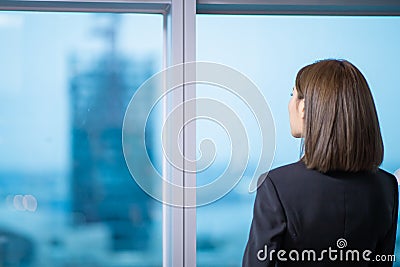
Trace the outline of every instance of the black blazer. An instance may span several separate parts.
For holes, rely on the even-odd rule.
[[[243,259],[243,266],[345,266],[392,266],[393,262],[381,262],[373,261],[377,255],[393,255],[396,236],[398,208],[398,184],[394,176],[380,169],[376,173],[368,172],[351,173],[338,171],[323,174],[315,170],[306,169],[304,162],[300,161],[273,170],[261,176],[264,180],[257,191],[250,233]],[[278,250],[284,250],[278,258]],[[378,256],[377,261],[384,256]],[[357,262],[357,250],[359,257]]]

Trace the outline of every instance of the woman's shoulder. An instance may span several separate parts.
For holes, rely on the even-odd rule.
[[[358,180],[370,180],[372,184],[393,188],[399,186],[396,177],[392,174],[380,168],[375,172],[360,172],[356,173],[341,171],[334,171],[326,173],[322,173],[316,170],[307,168],[305,164],[301,159],[299,161],[284,165],[273,169],[263,174],[263,179],[269,178],[274,185],[286,187],[286,186],[297,187],[297,186],[301,187],[311,183],[315,185],[318,184],[323,184],[327,183],[332,184],[342,181],[351,183]]]
[[[380,168],[379,168],[376,173],[379,180],[386,184],[386,186],[394,188],[395,188],[396,193],[398,191],[398,187],[399,185],[396,176],[389,172]]]
[[[380,167],[377,171],[377,174],[381,176],[388,177],[388,179],[391,179],[392,181],[396,181],[397,184],[397,180],[395,175],[381,168]]]
[[[273,180],[278,179],[293,179],[293,178],[305,175],[307,173],[314,172],[313,170],[309,170],[301,159],[299,161],[288,164],[278,167],[274,168],[265,174]]]
[[[309,176],[314,170],[309,170],[301,160],[299,161],[277,167],[267,172],[263,173],[260,177],[261,183],[265,183],[265,180],[270,179],[271,183],[277,186],[281,186],[292,185],[296,183],[301,182],[302,178]],[[316,174],[311,174],[314,175]]]
[[[307,170],[307,169],[303,161],[301,160],[298,161],[277,167],[273,169],[268,172],[270,174],[274,174],[284,172],[282,173],[296,171]]]

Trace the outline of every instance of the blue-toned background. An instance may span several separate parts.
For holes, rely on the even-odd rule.
[[[162,68],[162,15],[144,15],[25,12],[0,12],[0,266],[8,267],[85,266],[162,266],[162,206],[142,192],[130,176],[122,154],[121,137],[123,114],[131,97],[142,82]],[[296,72],[305,65],[324,58],[346,58],[359,67],[368,80],[376,102],[385,145],[385,159],[381,167],[393,173],[400,168],[400,147],[397,130],[400,48],[400,18],[388,17],[241,16],[198,15],[197,20],[197,59],[221,63],[239,70],[257,84],[268,102],[275,120],[276,150],[273,168],[299,159],[300,142],[290,136],[287,107]],[[234,190],[219,201],[197,209],[197,266],[239,266],[250,227],[254,195],[247,192],[250,177],[245,177]],[[251,152],[249,169],[254,169],[261,148],[258,143],[259,133],[248,109],[240,100],[217,87],[202,85],[197,87],[199,96],[216,98],[231,106],[242,118],[248,132]],[[210,169],[198,174],[198,184],[205,183],[223,171],[229,159],[229,145],[227,133],[211,122],[198,120],[197,125],[197,141],[212,137],[217,147],[216,161]],[[157,139],[159,127],[150,123],[147,128],[149,154],[156,162],[161,151]],[[139,161],[136,165],[145,168]]]
[[[392,173],[400,168],[400,143],[398,139],[398,100],[400,68],[398,64],[400,57],[400,18],[391,17],[273,16],[232,16],[198,15],[197,20],[197,60],[219,62],[235,68],[246,75],[255,82],[263,93],[270,106],[275,121],[276,133],[276,149],[273,168],[299,160],[300,140],[293,138],[290,134],[289,120],[287,108],[296,73],[300,68],[317,60],[328,58],[341,58],[349,60],[362,71],[370,85],[378,111],[385,148],[385,155],[382,168]],[[197,226],[198,266],[239,266],[247,239],[251,221],[254,196],[247,193],[249,177],[244,177],[241,183],[227,196],[212,205],[198,208]],[[256,122],[252,119],[245,105],[222,89],[215,86],[198,86],[197,95],[215,98],[231,105],[242,117],[250,138],[250,159],[256,158],[260,150],[260,143],[256,141],[259,134]],[[198,127],[198,141],[208,135],[216,135],[218,151],[224,151],[230,144],[219,127],[208,122],[202,122],[209,127]],[[229,159],[227,155],[217,154],[218,164],[224,165]],[[211,171],[198,174],[198,182],[214,175]],[[399,242],[395,254],[400,259]]]
[[[124,266],[162,266],[162,205],[149,197],[136,185],[126,166],[122,151],[122,124],[125,110],[133,94],[142,83],[161,68],[162,56],[162,15],[142,15],[66,13],[0,12],[0,19],[0,263],[1,267]],[[155,149],[150,141],[148,146],[150,156],[156,161]],[[151,136],[156,128],[149,124],[147,133]],[[130,132],[139,135],[143,128],[138,127]],[[141,162],[137,162],[137,166],[148,168]],[[147,94],[156,93],[155,89]]]

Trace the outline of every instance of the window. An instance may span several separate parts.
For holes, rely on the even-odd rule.
[[[146,129],[149,139],[147,146],[150,157],[167,181],[185,186],[204,185],[221,173],[229,157],[229,133],[211,120],[198,120],[183,129],[178,140],[168,131],[164,134],[169,143],[175,142],[190,159],[201,156],[198,150],[202,140],[209,138],[214,142],[216,152],[213,164],[204,171],[197,164],[197,173],[187,173],[169,167],[160,147],[160,118],[180,104],[184,107],[171,127],[180,129],[188,113],[195,113],[194,106],[183,102],[193,97],[209,97],[235,108],[249,135],[249,164],[240,183],[224,197],[208,205],[195,208],[174,207],[155,201],[141,190],[129,173],[122,151],[121,137],[124,112],[132,96],[144,81],[166,67],[195,60],[216,62],[233,68],[247,76],[260,88],[275,119],[277,149],[272,168],[299,159],[299,141],[290,137],[287,113],[287,103],[297,69],[319,58],[342,57],[353,61],[366,75],[374,94],[386,149],[383,168],[393,173],[399,167],[399,145],[396,138],[395,97],[397,70],[395,63],[399,61],[399,26],[400,5],[390,0],[345,2],[335,0],[321,5],[308,0],[275,2],[263,0],[244,1],[238,0],[161,0],[35,1],[3,0],[0,4],[0,58],[0,152],[0,230],[0,266],[166,266],[239,266],[249,231],[254,194],[247,194],[251,174],[254,170],[261,147],[257,145],[257,130],[246,105],[227,91],[209,84],[200,84],[172,93],[155,109]],[[183,161],[180,151],[172,151],[174,160]],[[193,200],[193,196],[182,190],[180,198]],[[148,95],[161,93],[155,88],[147,91]],[[186,79],[184,70],[178,76],[182,81]],[[146,169],[142,161],[134,165]],[[129,133],[135,136],[135,128]],[[202,104],[196,100],[199,109]]]
[[[162,27],[163,19],[161,15],[119,14],[103,13],[94,14],[77,13],[0,12],[1,55],[0,114],[0,135],[2,156],[0,160],[0,199],[1,227],[0,266],[158,266],[162,264],[162,205],[142,191],[131,177],[123,156],[121,140],[123,118],[127,106],[134,93],[143,82],[162,68]],[[149,149],[156,161],[159,156],[153,147]]]
[[[294,83],[296,73],[303,66],[323,58],[341,58],[348,59],[361,69],[368,81],[374,96],[380,121],[385,148],[385,158],[381,167],[391,173],[400,168],[400,160],[396,112],[396,96],[398,86],[397,75],[400,56],[399,17],[366,17],[282,16],[197,15],[197,60],[217,62],[233,67],[246,75],[257,84],[268,102],[275,122],[276,136],[276,150],[272,168],[297,161],[300,153],[300,141],[291,136],[287,106]],[[254,195],[248,193],[249,177],[245,175],[236,188],[223,198],[209,205],[197,208],[197,266],[240,266],[251,223]],[[215,178],[223,172],[230,157],[227,147],[229,147],[228,136],[217,125],[210,123],[204,127],[199,120],[197,124],[197,134],[198,142],[210,135],[217,144],[217,158],[213,165],[221,164],[210,171],[198,172],[197,177],[198,182],[207,179]],[[260,152],[257,142],[252,142],[256,137],[257,125],[248,121],[245,108],[241,107],[239,99],[225,90],[217,87],[206,88],[199,86],[197,90],[197,97],[212,97],[231,107],[243,118],[242,122],[248,131],[250,145],[249,154],[250,159],[257,158]],[[255,169],[256,161],[250,161],[248,168]],[[400,255],[397,245],[396,256]]]

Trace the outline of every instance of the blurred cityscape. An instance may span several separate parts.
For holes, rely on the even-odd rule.
[[[16,170],[0,173],[0,193],[7,201],[7,207],[0,209],[1,222],[0,227],[0,267],[93,266],[161,266],[161,250],[155,252],[150,250],[161,246],[161,204],[153,200],[140,189],[132,178],[126,165],[122,149],[122,125],[125,111],[131,98],[140,85],[156,71],[156,64],[153,58],[137,58],[127,57],[118,49],[117,38],[120,20],[120,16],[103,14],[108,23],[93,30],[92,34],[103,40],[105,48],[102,53],[89,59],[82,57],[79,51],[72,52],[67,61],[69,73],[70,147],[71,166],[68,173],[27,172]],[[147,145],[151,159],[156,161],[156,155],[150,141]],[[152,135],[152,124],[146,127],[146,134]],[[143,128],[129,130],[132,135],[138,134]],[[11,195],[17,189],[23,195]],[[137,165],[146,168],[145,164],[137,161]],[[36,210],[38,200],[40,200],[40,209]],[[148,95],[156,92],[149,90]],[[26,213],[20,211],[35,211]]]
[[[109,44],[108,50],[92,64],[85,68],[78,58],[74,57],[71,64],[72,76],[70,80],[71,88],[70,97],[72,116],[72,173],[71,177],[72,201],[72,210],[74,214],[74,223],[83,225],[101,222],[105,223],[111,230],[113,250],[125,250],[144,249],[148,248],[149,230],[152,221],[150,212],[153,201],[141,190],[133,180],[126,165],[122,150],[122,127],[124,115],[128,104],[136,89],[155,72],[153,64],[150,60],[138,62],[126,59],[117,51],[115,42],[118,28],[118,16],[112,16],[109,27],[100,31]],[[130,133],[139,135],[142,128],[138,127]],[[141,162],[137,162],[138,166],[147,167]],[[148,91],[149,95],[155,91]],[[151,152],[153,147],[148,146]]]

